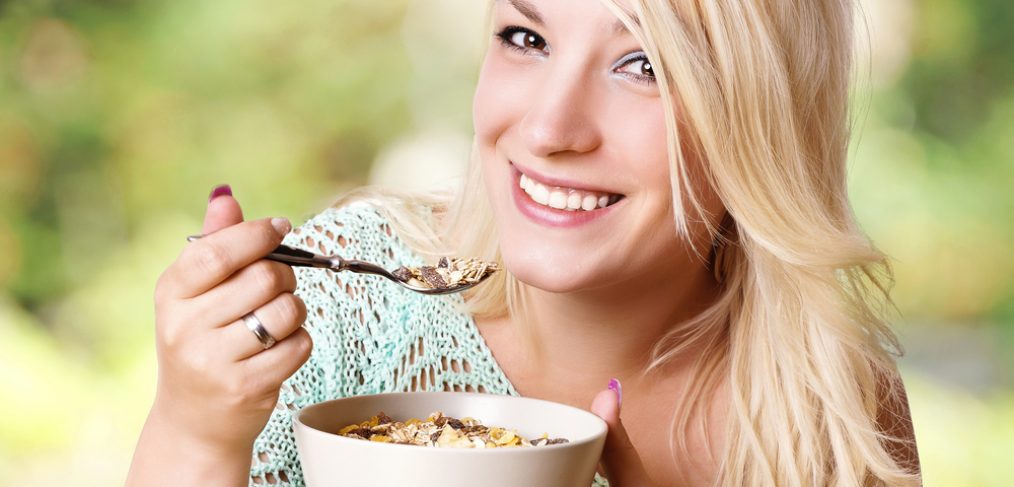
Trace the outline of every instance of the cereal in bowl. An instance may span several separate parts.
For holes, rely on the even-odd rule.
[[[566,443],[570,440],[559,438],[550,438],[545,433],[540,437],[530,440],[518,435],[515,430],[492,426],[484,426],[478,420],[468,417],[458,419],[446,416],[438,410],[425,419],[412,418],[402,422],[394,420],[382,412],[366,421],[346,426],[337,431],[339,435],[351,438],[378,442],[448,448],[494,448],[542,446]]]

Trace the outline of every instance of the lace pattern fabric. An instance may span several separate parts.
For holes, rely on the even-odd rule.
[[[305,268],[295,268],[298,285],[295,293],[307,304],[307,319],[304,326],[313,338],[314,348],[309,361],[282,385],[278,403],[266,426],[255,442],[250,474],[250,486],[302,487],[304,483],[292,427],[292,415],[303,407],[335,398],[390,392],[444,390],[519,395],[495,361],[469,315],[461,311],[461,295],[427,296],[414,293],[378,277]],[[367,260],[388,268],[404,265],[424,265],[422,259],[398,238],[385,218],[373,207],[365,203],[355,203],[338,209],[328,208],[297,228],[285,238],[284,244],[324,254],[336,254]],[[607,481],[597,475],[593,487],[608,487]]]

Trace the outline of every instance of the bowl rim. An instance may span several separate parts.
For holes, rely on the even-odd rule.
[[[327,400],[301,408],[293,417],[293,428],[303,430],[304,434],[336,439],[340,442],[351,442],[366,448],[405,448],[420,449],[419,445],[408,445],[367,441],[346,437],[318,429],[308,425],[302,421],[303,414],[309,409],[339,401],[371,398],[379,396],[390,396],[447,395],[492,397],[543,403],[560,408],[568,409],[578,414],[592,418],[597,426],[596,430],[582,439],[565,443],[527,448],[444,448],[422,447],[420,454],[462,454],[461,452],[473,452],[468,454],[529,454],[534,451],[576,448],[604,440],[609,428],[606,422],[593,413],[570,405],[542,399],[502,394],[449,391],[419,391],[417,392],[394,392],[358,395]],[[429,452],[447,452],[445,453],[427,453]]]

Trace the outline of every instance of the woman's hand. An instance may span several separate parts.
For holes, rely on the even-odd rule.
[[[620,418],[620,411],[622,403],[622,395],[620,383],[614,379],[609,383],[609,388],[600,392],[594,399],[590,410],[605,421],[609,427],[600,463],[600,474],[604,475],[609,482],[610,487],[647,487],[655,485],[645,469],[639,455],[630,440]]]
[[[301,327],[306,317],[305,303],[293,294],[297,282],[290,266],[262,259],[280,244],[292,227],[286,219],[263,219],[244,222],[241,209],[229,191],[209,201],[202,234],[206,236],[189,244],[159,278],[155,291],[156,339],[158,370],[156,397],[140,439],[128,479],[128,485],[247,485],[253,442],[265,426],[277,401],[281,384],[308,359],[312,346],[309,334]],[[267,350],[241,319],[251,312],[278,342]]]
[[[155,290],[156,330],[159,370],[156,400],[153,410],[178,428],[206,444],[228,448],[249,448],[268,420],[277,400],[281,384],[306,361],[312,348],[309,335],[301,326],[307,316],[304,302],[292,293],[296,287],[294,273],[288,265],[262,259],[281,243],[282,239],[292,228],[285,219],[263,219],[243,222],[240,207],[232,195],[223,195],[210,201],[203,229],[204,238],[189,244],[159,279]],[[267,351],[241,319],[252,312],[278,342]]]

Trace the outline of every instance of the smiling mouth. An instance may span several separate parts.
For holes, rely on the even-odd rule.
[[[522,172],[518,181],[520,188],[536,203],[543,206],[559,210],[579,212],[586,212],[608,207],[622,200],[624,196],[619,194],[577,189],[546,184],[535,179]]]

